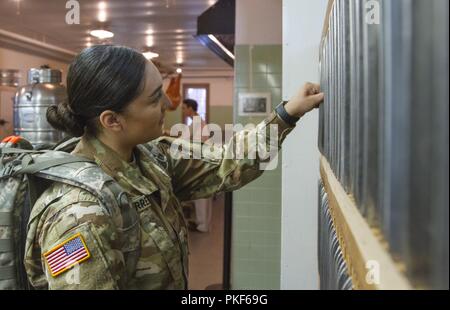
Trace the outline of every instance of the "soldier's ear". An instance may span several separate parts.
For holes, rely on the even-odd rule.
[[[110,110],[106,110],[101,113],[99,117],[99,121],[102,127],[105,129],[113,131],[121,131],[123,128],[123,119],[120,115],[113,111]]]

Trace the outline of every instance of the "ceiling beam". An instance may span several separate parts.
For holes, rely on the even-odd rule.
[[[0,30],[0,47],[3,47],[26,53],[48,58],[67,63],[71,62],[77,54],[76,52],[43,42],[21,35],[1,29]]]

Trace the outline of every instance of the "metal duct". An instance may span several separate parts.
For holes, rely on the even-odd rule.
[[[197,35],[193,36],[202,44],[207,47],[219,57],[231,66],[234,67],[235,26],[235,0],[220,0],[198,17],[197,26]]]

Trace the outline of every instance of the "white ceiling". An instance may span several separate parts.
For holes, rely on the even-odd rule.
[[[230,69],[230,67],[207,48],[203,46],[192,36],[196,34],[198,16],[217,1],[213,0],[105,0],[107,21],[109,28],[115,35],[111,43],[129,46],[142,50],[145,46],[150,32],[154,44],[151,50],[160,54],[158,60],[169,66],[175,65],[179,61],[183,61],[183,67],[197,69],[207,68],[222,69]],[[0,0],[0,28],[63,48],[77,52],[87,46],[90,39],[93,44],[99,42],[89,36],[89,31],[95,28],[98,23],[99,0],[79,0],[80,6],[80,25],[69,25],[64,21],[67,13],[66,0]]]

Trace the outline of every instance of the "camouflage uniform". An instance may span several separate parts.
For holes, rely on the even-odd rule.
[[[34,206],[28,225],[28,233],[25,252],[25,265],[29,279],[33,286],[40,289],[186,289],[188,276],[188,232],[179,201],[191,200],[209,197],[218,192],[236,190],[261,175],[258,159],[222,159],[211,157],[200,159],[176,159],[171,156],[169,151],[171,140],[165,137],[149,143],[152,152],[146,153],[137,147],[134,151],[135,163],[126,163],[113,151],[94,137],[84,136],[72,153],[94,160],[102,170],[115,179],[128,195],[139,215],[134,232],[122,229],[121,212],[109,211],[99,203],[93,195],[83,189],[58,183],[53,185],[43,193]],[[82,234],[91,257],[67,272],[53,278],[42,255],[77,233]],[[282,121],[274,112],[254,130],[269,132],[269,124],[278,125],[278,149],[285,137],[293,128]],[[249,129],[235,134],[230,144],[224,146],[223,150],[228,152],[232,142],[238,143],[242,139],[248,139]],[[134,261],[129,257],[132,252],[138,253]],[[69,277],[74,270],[79,274]]]

